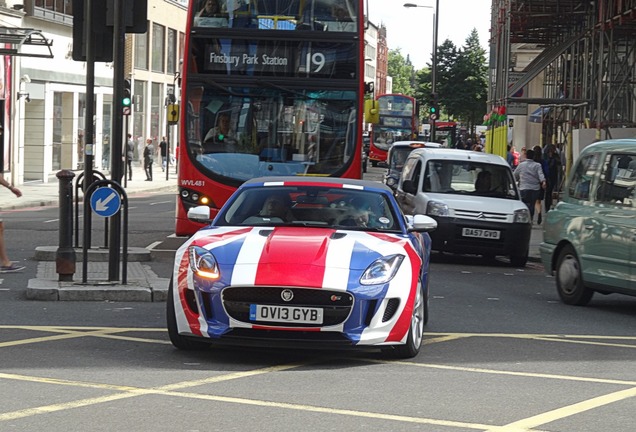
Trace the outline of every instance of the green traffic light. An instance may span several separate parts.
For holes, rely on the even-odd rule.
[[[127,97],[126,96],[123,100],[123,106],[127,107],[131,105],[131,98]]]
[[[432,114],[436,113],[437,110],[436,107],[430,107],[430,113]]]

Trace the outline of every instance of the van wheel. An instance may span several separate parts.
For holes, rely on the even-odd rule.
[[[563,248],[558,257],[556,267],[556,281],[557,291],[560,298],[565,304],[582,306],[588,304],[595,292],[591,289],[586,287],[582,275],[581,266],[575,251],[572,246],[568,245]]]

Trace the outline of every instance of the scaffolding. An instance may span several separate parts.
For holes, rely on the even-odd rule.
[[[489,109],[508,105],[511,101],[539,105],[542,113],[542,143],[571,143],[572,129],[596,129],[595,138],[612,137],[612,130],[636,127],[636,0],[493,0],[492,5]],[[508,85],[510,72],[514,70],[514,50],[520,46],[531,46],[541,51],[539,55],[523,69],[521,78],[512,85]],[[518,98],[513,96],[540,74],[543,80],[542,95]],[[570,145],[568,161],[572,161]]]

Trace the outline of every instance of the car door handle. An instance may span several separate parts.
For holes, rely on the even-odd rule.
[[[593,230],[595,227],[595,225],[591,224],[587,224],[583,226],[586,228],[584,229]]]

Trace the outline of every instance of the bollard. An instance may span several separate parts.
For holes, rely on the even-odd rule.
[[[59,181],[59,218],[60,222],[59,231],[59,245],[56,254],[56,271],[59,276],[59,281],[73,281],[73,277],[76,267],[76,255],[72,243],[73,217],[73,196],[72,183],[75,173],[69,170],[61,170],[56,175]]]

